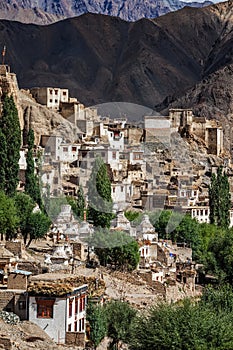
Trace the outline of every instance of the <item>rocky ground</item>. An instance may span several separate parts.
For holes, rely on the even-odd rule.
[[[0,319],[0,349],[11,350],[25,350],[32,349],[45,350],[43,349],[52,350],[63,349],[76,350],[80,349],[77,347],[71,347],[60,345],[58,345],[52,341],[50,337],[39,327],[31,322],[25,321],[20,322],[15,325],[9,324]],[[3,339],[6,341],[2,345]]]

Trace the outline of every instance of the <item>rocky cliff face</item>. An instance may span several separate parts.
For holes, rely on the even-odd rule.
[[[22,126],[24,130],[28,131],[29,127],[33,129],[35,134],[35,144],[40,144],[40,139],[41,135],[58,135],[63,136],[66,141],[67,139],[67,135],[69,135],[69,141],[72,142],[76,141],[77,137],[77,130],[74,125],[64,118],[58,113],[47,108],[37,103],[36,102],[27,91],[18,91],[18,104],[22,114]]]
[[[222,28],[207,57],[203,65],[202,78],[199,82],[189,89],[181,96],[174,94],[168,98],[161,104],[156,106],[156,109],[163,114],[167,113],[169,108],[192,108],[196,115],[203,116],[219,120],[223,123],[225,145],[229,151],[233,150],[233,91],[233,36],[233,20],[232,3],[228,2],[219,4],[214,7],[214,14],[217,22],[222,23]]]
[[[86,13],[95,13],[119,17],[127,21],[135,21],[144,18],[154,18],[165,14],[169,12],[178,10],[186,6],[201,7],[206,6],[211,4],[211,1],[206,1],[202,3],[196,2],[188,3],[177,0],[112,0],[100,1],[96,0],[17,0],[0,0],[0,18],[11,20],[15,20],[26,23],[47,24],[60,20],[59,19],[79,16]]]

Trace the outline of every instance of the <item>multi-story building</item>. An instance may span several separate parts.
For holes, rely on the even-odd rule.
[[[69,93],[68,89],[64,89],[51,87],[35,87],[30,90],[30,91],[32,95],[38,103],[44,105],[48,108],[55,109],[53,110],[58,110],[60,107],[60,103],[64,103],[69,102]]]

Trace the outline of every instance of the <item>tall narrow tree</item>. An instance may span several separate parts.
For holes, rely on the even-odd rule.
[[[211,181],[209,188],[210,215],[210,223],[215,224],[220,227],[228,228],[230,223],[230,215],[229,211],[231,206],[230,189],[227,175],[223,171],[222,167],[218,167],[217,174],[218,175],[212,174]]]
[[[27,166],[25,174],[25,192],[38,204],[41,209],[42,207],[42,201],[40,191],[38,178],[35,173],[34,158],[33,159],[34,138],[34,131],[30,128],[27,137],[28,151],[26,160],[27,164]]]
[[[82,220],[84,219],[85,203],[85,200],[84,193],[82,185],[80,185],[79,188],[77,195],[77,213],[78,217]]]
[[[88,220],[92,222],[96,227],[100,226],[101,227],[110,227],[110,222],[112,218],[112,210],[113,204],[111,194],[111,184],[110,180],[105,163],[103,162],[102,158],[98,157],[95,161],[90,178],[88,182]]]
[[[5,186],[6,180],[5,176],[6,158],[7,147],[6,142],[5,136],[1,130],[0,128],[0,190],[5,191]]]
[[[14,102],[13,96],[5,96],[3,100],[2,114],[0,120],[0,128],[5,137],[6,145],[6,156],[4,169],[5,173],[5,193],[10,196],[14,195],[19,181],[19,161],[20,155],[21,137],[20,122],[19,124],[18,112],[16,106]]]

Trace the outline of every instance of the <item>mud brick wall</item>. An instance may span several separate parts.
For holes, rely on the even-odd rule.
[[[8,277],[8,280],[7,285],[8,289],[12,289],[25,290],[27,289],[27,283],[28,277],[24,275],[20,274],[10,273]]]
[[[6,249],[13,253],[14,255],[19,257],[20,258],[22,257],[23,243],[21,241],[17,242],[15,242],[7,241],[5,245]]]

